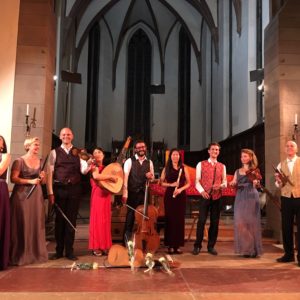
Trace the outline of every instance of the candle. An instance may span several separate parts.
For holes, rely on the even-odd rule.
[[[297,114],[295,114],[295,125],[299,124],[298,123],[297,120],[298,122],[297,118]]]
[[[37,119],[36,118],[36,107],[34,107],[33,120]]]
[[[27,104],[26,109],[26,116],[29,116],[29,104]]]

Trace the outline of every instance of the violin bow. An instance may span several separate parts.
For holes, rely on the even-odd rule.
[[[69,224],[72,228],[73,230],[77,232],[78,231],[71,222],[65,214],[61,208],[58,204],[54,202],[54,205],[61,214],[63,217]]]
[[[124,205],[128,207],[130,209],[141,215],[146,219],[149,219],[149,217],[135,209],[126,203]]]
[[[30,189],[27,195],[26,196],[25,200],[29,198],[37,186],[38,185],[33,185]],[[41,171],[43,171],[45,167],[48,160],[48,156],[49,156],[48,154],[43,164]]]

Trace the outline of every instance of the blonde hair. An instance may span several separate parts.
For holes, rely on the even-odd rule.
[[[27,153],[29,150],[30,146],[34,143],[38,141],[39,143],[39,138],[37,137],[34,137],[30,138],[26,138],[24,142],[24,147]]]
[[[245,153],[249,155],[250,157],[249,168],[255,168],[253,169],[257,168],[258,164],[258,161],[256,156],[253,150],[245,148],[241,150],[241,153]]]

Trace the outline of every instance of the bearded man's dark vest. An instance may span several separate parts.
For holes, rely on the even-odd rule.
[[[131,156],[132,164],[128,181],[128,191],[131,192],[137,193],[143,191],[145,191],[146,178],[145,174],[149,172],[150,170],[150,162],[148,159],[144,160],[142,164],[133,156],[132,158]]]

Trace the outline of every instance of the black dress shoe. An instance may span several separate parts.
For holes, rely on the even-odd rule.
[[[218,255],[218,252],[213,248],[208,248],[208,253],[210,253],[212,255]]]
[[[66,258],[70,260],[74,261],[78,260],[78,256],[77,258],[74,254],[68,254],[70,255],[66,255]]]
[[[58,253],[56,253],[49,257],[50,260],[55,260],[59,259],[63,257],[63,255]]]
[[[278,262],[283,263],[294,262],[295,260],[296,259],[292,256],[284,255],[283,256],[275,260]]]
[[[194,247],[193,251],[192,252],[193,255],[198,255],[200,252],[200,248],[198,247]]]

